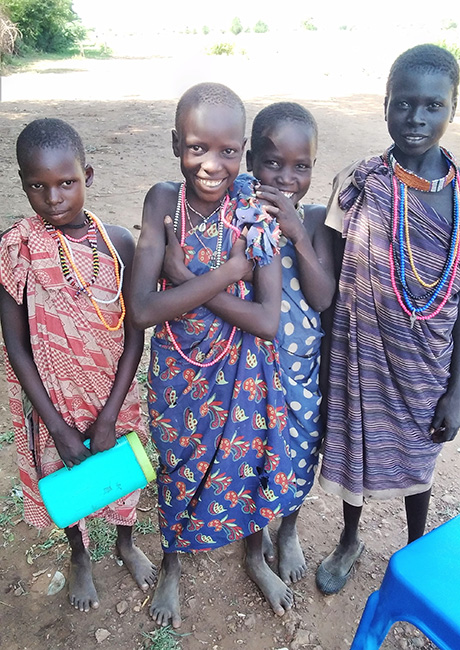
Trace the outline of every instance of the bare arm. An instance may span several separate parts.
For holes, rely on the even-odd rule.
[[[19,382],[51,435],[61,458],[69,467],[76,465],[90,455],[90,451],[83,445],[83,439],[79,431],[67,425],[54,406],[43,384],[34,361],[31,347],[27,308],[25,304],[18,305],[2,286],[0,286],[0,310],[3,335],[10,362]]]
[[[199,276],[192,276],[181,284],[165,292],[157,292],[157,282],[160,277],[164,259],[166,242],[164,220],[165,215],[169,215],[173,212],[177,195],[177,185],[172,183],[162,183],[151,188],[145,199],[141,234],[134,258],[133,275],[131,291],[132,319],[135,327],[142,329],[176,318],[200,305],[204,304],[243,276],[247,269],[247,263],[238,256],[232,256],[217,269]]]
[[[124,322],[124,349],[119,361],[114,381],[108,398],[96,421],[89,427],[88,432],[91,439],[91,451],[96,452],[111,448],[115,443],[115,427],[119,413],[135,375],[143,351],[144,337],[144,331],[137,330],[133,327],[130,309],[129,293],[135,245],[133,237],[126,229],[115,226],[108,226],[107,229],[114,245],[123,261],[125,267],[122,291],[127,310]]]
[[[295,248],[299,271],[299,280],[302,292],[308,304],[317,311],[321,312],[328,308],[332,301],[335,289],[332,246],[331,236],[329,230],[324,224],[326,213],[324,206],[317,205],[304,207],[305,217],[302,224],[290,199],[283,195],[279,190],[266,186],[261,186],[257,193],[258,198],[266,202],[265,209],[276,218],[283,234],[292,241]]]
[[[281,271],[280,256],[275,256],[271,264],[261,267],[256,266],[253,274],[254,294],[252,300],[243,300],[239,297],[223,291],[205,303],[210,310],[228,323],[263,339],[270,340],[275,336],[279,324],[281,296]],[[185,283],[189,285],[190,280],[196,276],[185,266],[183,252],[173,230],[172,222],[166,220],[165,226],[167,235],[167,248],[163,270],[173,284],[178,285]],[[230,255],[231,259],[236,258],[240,259],[241,268],[252,269],[252,263],[248,262],[245,255],[246,239],[241,236],[233,246]]]
[[[450,369],[450,378],[446,392],[438,402],[430,431],[433,442],[440,443],[453,440],[457,434],[460,427],[460,313],[453,329],[453,339],[454,347],[451,360]]]

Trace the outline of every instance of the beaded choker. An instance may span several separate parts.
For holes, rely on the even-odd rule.
[[[112,243],[102,223],[92,213],[85,211],[86,219],[89,225],[87,234],[78,239],[66,235],[42,218],[46,230],[57,243],[60,262],[65,279],[72,286],[77,289],[76,298],[83,292],[87,295],[92,303],[99,318],[108,331],[115,331],[121,328],[126,312],[125,304],[121,290],[123,281],[124,265],[118,253]],[[111,254],[114,263],[117,291],[115,297],[109,300],[97,299],[92,292],[91,285],[95,282],[100,268],[97,244],[97,230]],[[86,240],[89,242],[93,258],[93,271],[91,279],[87,282],[83,277],[81,272],[77,267],[70,243],[71,241],[80,243]],[[98,303],[111,304],[120,299],[121,314],[116,325],[112,326],[108,324],[101,311]]]
[[[402,167],[395,158],[390,149],[387,153],[388,162],[397,178],[408,187],[425,192],[438,192],[444,189],[448,184],[452,182],[456,174],[455,166],[452,163],[447,151],[441,147],[441,150],[444,154],[450,164],[448,172],[445,177],[436,180],[430,181],[417,175],[413,172]]]
[[[419,320],[429,320],[437,315],[450,297],[460,258],[460,233],[459,200],[460,175],[450,154],[443,150],[455,172],[452,182],[453,188],[453,221],[449,247],[443,268],[438,279],[430,283],[424,281],[416,268],[410,240],[410,233],[408,211],[408,186],[394,173],[391,178],[392,186],[392,236],[389,249],[389,262],[391,282],[398,302],[405,313],[409,315],[411,327]],[[406,277],[406,267],[408,263],[416,280],[425,291],[422,295],[417,295],[410,289]],[[436,308],[429,313],[424,313],[430,309],[443,290],[445,294]],[[399,291],[396,281],[397,276],[403,291]]]
[[[220,210],[218,221],[218,230],[216,248],[208,264],[211,271],[221,265],[221,258],[222,250],[224,225],[237,232],[238,237],[240,233],[239,229],[226,220],[226,212],[231,199],[227,194],[224,198],[220,206],[208,217],[204,217],[198,213],[197,214],[203,218],[205,222]],[[215,365],[227,355],[232,344],[237,327],[233,326],[232,330],[225,346],[212,361],[206,362],[200,362],[188,356],[181,348],[171,329],[169,321],[165,321],[165,326],[174,348],[183,359],[194,366],[205,368]],[[185,183],[182,183],[179,190],[174,222],[174,228],[176,232],[179,224],[179,217],[181,220],[181,235],[180,244],[183,248],[185,244],[186,226],[186,217],[188,217],[190,225],[200,244],[206,249],[209,249],[204,244],[196,232],[197,228],[193,226],[186,207],[190,207],[186,198],[186,190]],[[240,296],[244,301],[244,283],[239,281]],[[163,279],[161,287],[163,291],[166,289],[166,280]]]

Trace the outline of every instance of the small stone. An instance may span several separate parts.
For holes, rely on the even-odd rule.
[[[187,604],[189,608],[193,610],[194,609],[196,608],[197,602],[196,598],[192,597],[187,600]]]
[[[299,628],[297,631],[291,644],[291,650],[299,650],[305,646],[311,646],[314,636],[309,631]]]
[[[141,611],[141,607],[139,605],[135,605],[137,606],[133,607],[133,611],[136,612],[136,613]]]
[[[102,643],[104,641],[110,636],[110,632],[106,629],[102,628],[98,628],[95,633],[95,637],[98,643]]]
[[[412,639],[412,643],[413,647],[418,648],[423,648],[424,646],[424,640],[420,637],[415,637]]]
[[[125,600],[123,600],[116,604],[116,609],[119,615],[121,615],[125,613],[128,610],[129,606],[128,602]]]
[[[256,623],[256,618],[254,614],[249,614],[244,621],[244,625],[248,628],[250,629],[254,628],[254,627]]]
[[[64,575],[60,571],[56,571],[48,587],[47,591],[47,595],[50,596],[54,595],[61,591],[65,585],[66,581]]]
[[[408,646],[408,642],[405,638],[401,638],[398,643],[401,650],[407,650]]]

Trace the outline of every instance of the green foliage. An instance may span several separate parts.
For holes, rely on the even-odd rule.
[[[445,49],[451,53],[457,60],[460,60],[460,46],[455,43],[449,42],[445,41],[447,40],[443,40],[436,43],[435,44]]]
[[[458,25],[456,21],[451,19],[449,19],[445,21],[442,28],[446,30],[455,29],[457,29]]]
[[[214,55],[234,55],[234,45],[231,43],[222,42],[224,43],[218,43],[212,46],[208,51],[209,54]]]
[[[20,37],[17,42],[17,49],[21,52],[30,48],[37,51],[46,52],[63,52],[86,36],[86,31],[72,8],[72,0],[2,0],[3,7],[20,32]]]
[[[3,546],[13,542],[15,538],[14,533],[12,529],[23,519],[23,501],[22,490],[17,486],[13,486],[7,496],[0,496],[0,531],[2,534],[3,542]]]
[[[268,25],[262,21],[258,20],[254,27],[254,32],[257,33],[265,33],[269,31]]]
[[[243,27],[240,18],[236,17],[235,17],[232,22],[231,27],[231,32],[235,35],[237,35],[243,31]]]
[[[181,646],[179,644],[177,639],[181,637],[188,636],[188,634],[179,634],[169,625],[147,633],[143,632],[141,633],[145,640],[143,646],[144,650],[180,650]]]
[[[9,430],[0,435],[0,448],[1,450],[3,444],[12,444],[14,441],[14,432],[13,430]]]
[[[210,28],[206,25],[205,24],[202,28],[202,32],[204,35],[208,35],[210,31]]]
[[[317,27],[316,26],[311,18],[308,19],[303,21],[302,26],[308,31],[317,31]]]
[[[100,561],[104,556],[113,551],[117,536],[116,527],[108,524],[104,519],[93,518],[87,520],[87,526],[90,539],[92,543],[92,547],[90,551],[92,561]]]

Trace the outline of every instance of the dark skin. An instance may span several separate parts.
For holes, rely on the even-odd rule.
[[[264,131],[258,151],[247,151],[247,168],[260,180],[257,195],[264,205],[267,212],[276,218],[282,233],[294,246],[299,274],[298,278],[305,301],[318,311],[323,311],[331,304],[335,287],[331,238],[331,232],[324,224],[326,213],[325,207],[320,205],[303,205],[304,219],[300,221],[296,206],[309,189],[317,153],[316,135],[310,126],[298,122],[280,121]],[[306,575],[307,567],[297,532],[296,523],[300,508],[283,518],[278,533],[279,574],[286,584],[297,582]],[[264,531],[264,553],[268,561],[274,561],[274,548],[266,527]]]
[[[132,303],[136,326],[143,328],[174,319],[201,305],[205,305],[214,313],[229,323],[263,339],[273,339],[278,328],[281,296],[281,278],[280,261],[277,256],[270,265],[255,268],[253,275],[254,297],[252,301],[244,301],[226,292],[227,287],[252,273],[252,264],[246,260],[244,233],[234,244],[227,259],[215,270],[196,276],[185,266],[183,250],[180,245],[181,225],[175,234],[171,216],[176,212],[179,183],[166,182],[155,185],[148,191],[144,204],[142,228],[135,256],[132,290]],[[185,223],[187,230],[201,223],[202,219],[195,211],[206,217],[212,214],[221,204],[231,184],[238,174],[245,144],[243,119],[239,107],[199,104],[189,108],[183,115],[172,140],[174,154],[180,159],[182,173],[185,179],[190,222]],[[280,616],[293,606],[293,593],[265,563],[262,551],[262,530],[248,537],[247,547],[246,568],[249,575],[262,591],[273,610]],[[177,552],[164,553],[158,583],[150,610],[152,618],[160,625],[172,624],[175,629],[181,625],[179,590],[181,568]],[[168,278],[173,286],[166,292],[157,292],[157,281],[162,277]]]
[[[390,134],[395,144],[393,151],[395,158],[403,167],[428,180],[433,180],[446,176],[448,165],[440,148],[439,141],[455,114],[457,101],[450,77],[445,72],[402,71],[394,77],[389,94],[385,99],[385,116]],[[458,316],[452,331],[453,349],[450,366],[450,376],[445,393],[438,401],[429,432],[434,443],[441,443],[453,440],[460,429],[460,325]],[[362,545],[358,536],[358,527],[362,508],[344,502],[343,507],[345,525],[337,548],[321,563],[333,575],[344,576],[359,556]],[[405,506],[408,530],[408,544],[424,534],[431,492],[431,488],[421,493],[405,497]],[[453,189],[450,185],[439,192],[433,193],[423,193],[417,190],[409,189],[423,201],[430,205],[451,224],[453,219],[452,195]]]
[[[0,290],[0,311],[3,334],[10,362],[21,385],[50,434],[62,461],[70,468],[81,463],[91,454],[114,447],[116,439],[115,427],[120,410],[133,380],[143,349],[144,334],[133,327],[128,309],[124,322],[124,349],[119,361],[111,392],[95,421],[83,433],[66,423],[48,395],[35,363],[30,343],[29,318],[26,293],[19,305],[2,286]],[[63,233],[75,234],[71,226],[84,224],[86,218],[83,208],[87,188],[92,184],[94,172],[90,165],[83,167],[73,151],[65,148],[61,149],[32,149],[19,172],[24,190],[33,209]],[[80,530],[76,526],[64,529],[72,550],[69,582],[69,598],[72,605],[81,611],[99,607],[99,601],[92,577],[90,558],[84,546]],[[153,564],[132,542],[132,527],[119,525],[118,529],[117,550],[139,586],[145,590],[152,585],[155,577]],[[131,270],[135,247],[133,237],[124,227],[106,225],[106,229],[125,266],[123,290],[125,298],[130,284]],[[102,239],[98,234],[98,252],[107,255],[111,254]],[[78,229],[79,238],[87,232],[88,225]],[[82,443],[86,438],[90,438],[90,450]]]

